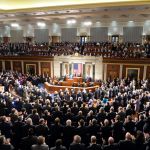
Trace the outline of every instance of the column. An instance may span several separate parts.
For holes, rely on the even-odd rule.
[[[72,75],[72,63],[69,63],[69,75]]]
[[[62,77],[62,62],[60,62],[60,77]]]
[[[5,70],[5,61],[2,61],[2,70]]]
[[[24,62],[22,60],[21,63],[22,72],[24,75]]]
[[[54,68],[53,61],[50,62],[51,66],[50,68],[51,70],[51,77],[54,77]]]
[[[41,63],[39,61],[38,64],[39,75],[41,75]]]
[[[85,63],[83,63],[83,78],[85,79],[86,78],[85,71]]]
[[[13,61],[10,61],[11,69],[12,72],[13,70]]]
[[[95,81],[95,63],[92,63],[93,69],[93,78]]]
[[[146,78],[147,66],[148,65],[144,65],[143,78],[144,81]]]
[[[105,82],[107,79],[107,64],[104,64],[103,68],[103,72],[104,76],[103,78]]]
[[[119,78],[122,79],[122,76],[123,66],[124,65],[120,64],[120,69]]]

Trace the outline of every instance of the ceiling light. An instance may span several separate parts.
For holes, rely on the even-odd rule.
[[[38,21],[37,26],[41,27],[45,27],[47,25],[43,22],[39,22]]]
[[[89,26],[93,24],[92,23],[91,21],[87,21],[83,23],[85,26]]]
[[[11,27],[19,27],[19,24],[17,23],[11,23]]]
[[[71,20],[67,20],[67,24],[75,24],[76,22],[76,20],[74,19],[69,19]]]

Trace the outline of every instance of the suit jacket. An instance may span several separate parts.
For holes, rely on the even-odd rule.
[[[70,146],[69,150],[86,150],[85,146],[86,145],[82,144],[71,143]]]
[[[20,149],[23,150],[31,150],[31,147],[32,145],[37,143],[37,137],[35,136],[26,136],[28,137],[24,137],[21,142],[20,145]]]
[[[14,149],[12,145],[5,144],[1,144],[3,145],[0,145],[0,150],[13,150]]]
[[[118,145],[117,144],[113,144],[111,145],[107,145],[103,146],[103,150],[119,150]]]
[[[101,146],[98,144],[93,144],[89,146],[88,145],[87,150],[102,150]]]
[[[66,147],[61,145],[60,147],[56,147],[56,146],[49,149],[52,150],[67,150]]]
[[[119,150],[136,150],[135,142],[134,144],[132,141],[123,140],[119,142]]]
[[[48,145],[44,144],[40,145],[35,144],[37,145],[32,145],[32,148],[30,149],[35,150],[49,150],[49,149]]]

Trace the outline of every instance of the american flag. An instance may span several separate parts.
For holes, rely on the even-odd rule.
[[[74,74],[79,75],[77,74],[82,74],[82,63],[74,63],[74,65],[73,70]]]

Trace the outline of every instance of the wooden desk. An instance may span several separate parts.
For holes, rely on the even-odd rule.
[[[73,89],[77,92],[79,90],[83,91],[85,89],[87,91],[91,90],[93,93],[98,86],[87,87],[83,88],[85,87],[78,87],[66,86],[62,86],[52,85],[47,82],[46,83],[45,81],[44,86],[49,92],[59,91],[60,89],[65,90],[66,88],[70,91],[72,89]]]
[[[82,82],[83,80],[83,78],[81,77],[73,77],[73,82]]]

